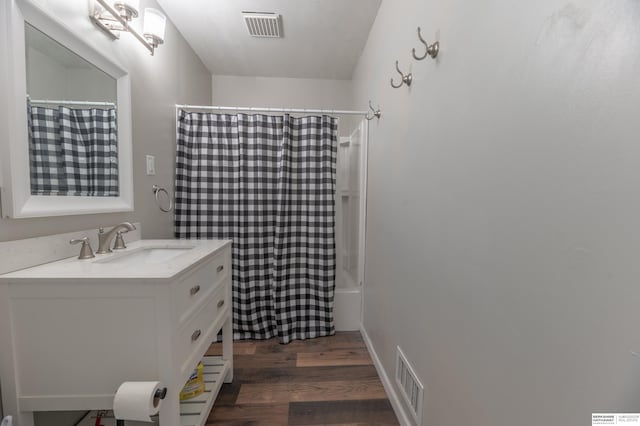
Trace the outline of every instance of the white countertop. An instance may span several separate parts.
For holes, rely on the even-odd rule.
[[[118,250],[108,254],[96,254],[94,259],[80,260],[76,256],[8,273],[0,276],[0,282],[7,281],[42,279],[111,279],[116,278],[139,279],[162,279],[171,278],[205,258],[217,252],[230,243],[230,240],[139,240],[128,244],[126,249]],[[174,248],[193,247],[192,249],[169,260],[161,263],[148,263],[142,262],[131,265],[121,265],[104,261],[112,258],[119,257],[151,247],[156,248]]]

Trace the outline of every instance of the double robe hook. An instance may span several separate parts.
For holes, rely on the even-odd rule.
[[[439,52],[439,42],[437,41],[430,45],[425,41],[421,35],[421,30],[419,26],[417,29],[418,36],[420,41],[425,45],[426,51],[424,55],[420,57],[416,55],[416,51],[414,47],[412,50],[412,54],[415,60],[422,60],[429,56],[434,59],[436,58]]]
[[[417,31],[418,37],[421,43],[425,46],[426,50],[423,56],[417,56],[415,47],[412,50],[412,55],[414,59],[419,60],[424,60],[428,56],[434,59],[438,56],[439,50],[439,42],[437,41],[432,44],[428,44],[423,38],[421,34],[421,28],[417,26]],[[401,75],[402,81],[398,84],[394,83],[393,77],[390,81],[391,86],[394,88],[399,88],[403,85],[411,86],[412,81],[412,73],[403,74],[399,67],[397,59],[395,64],[397,72]]]
[[[378,108],[376,111],[372,106],[371,101],[370,99],[369,102],[369,108],[372,112],[371,115],[367,114],[366,116],[365,114],[365,119],[369,121],[373,119],[373,118],[377,118],[380,119],[381,115],[381,111],[379,107]]]
[[[399,65],[397,59],[395,63],[395,64],[397,72],[399,73],[402,78],[402,80],[399,84],[395,84],[393,78],[391,78],[390,83],[393,88],[400,88],[404,83],[408,86],[410,86],[412,82],[412,73],[409,73],[405,75],[402,72],[399,68]]]

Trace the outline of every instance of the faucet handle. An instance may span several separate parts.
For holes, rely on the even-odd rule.
[[[78,259],[87,259],[94,258],[95,256],[92,249],[90,245],[89,238],[84,236],[83,238],[70,240],[70,244],[75,244],[82,243],[82,245]]]
[[[125,249],[126,247],[125,242],[122,234],[129,231],[118,231],[116,235],[115,241],[114,245],[113,250]]]

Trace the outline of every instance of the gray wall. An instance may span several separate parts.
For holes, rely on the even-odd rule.
[[[233,106],[241,106],[295,108],[349,109],[351,103],[351,80],[307,79],[259,77],[231,76],[213,75],[212,80],[213,100],[216,105]]]
[[[640,239],[640,159],[638,107],[640,100],[640,4],[631,1],[579,0],[570,3],[544,0],[534,2],[438,0],[384,0],[354,76],[355,101],[362,104],[370,98],[381,104],[383,116],[378,125],[371,123],[364,325],[388,373],[393,378],[395,346],[400,344],[426,385],[424,426],[585,425],[593,411],[640,412],[640,350],[639,267]],[[410,60],[412,46],[422,52],[415,30],[420,25],[427,40],[440,39],[442,51],[437,62]],[[395,90],[388,85],[397,58],[402,69],[413,71],[414,86]]]
[[[50,55],[33,48],[27,48],[27,93],[32,100],[59,100],[115,102],[117,98],[116,94],[117,86],[116,80],[96,68],[81,67],[69,64],[53,59],[58,51],[54,52]]]
[[[133,153],[134,173],[135,211],[130,213],[72,216],[31,219],[0,219],[0,241],[19,239],[111,225],[126,220],[143,222],[143,238],[172,237],[172,214],[160,212],[155,204],[151,188],[154,183],[173,190],[175,151],[175,103],[209,104],[211,99],[211,76],[204,66],[173,25],[168,20],[165,42],[152,57],[144,47],[129,34],[123,34],[120,40],[112,42],[88,20],[88,1],[70,2],[62,0],[35,1],[46,8],[52,15],[56,16],[90,43],[101,49],[130,72],[132,88]],[[156,176],[145,176],[145,154],[156,155]],[[159,7],[153,0],[142,0],[141,9],[147,6]]]
[[[233,76],[213,75],[212,80],[212,96],[213,104],[220,106],[258,107],[350,110],[355,109],[362,110],[367,108],[360,105],[354,109],[352,94],[352,84],[350,80],[287,78],[259,77]],[[339,133],[343,137],[349,135],[361,119],[353,116],[340,116]]]

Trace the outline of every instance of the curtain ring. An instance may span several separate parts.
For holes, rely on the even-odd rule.
[[[164,188],[157,185],[153,185],[153,191],[155,195],[156,204],[157,204],[161,211],[165,212],[169,212],[172,210],[173,206],[173,202],[167,190]],[[163,192],[165,195],[169,202],[168,208],[164,208],[159,198],[159,194]]]

